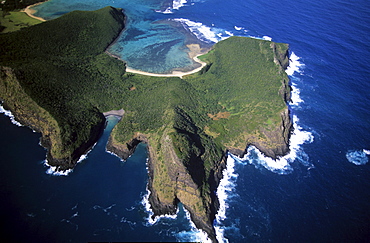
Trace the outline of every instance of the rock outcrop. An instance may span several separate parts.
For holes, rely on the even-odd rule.
[[[63,171],[74,168],[81,155],[85,154],[94,145],[101,135],[104,129],[104,124],[105,120],[103,114],[97,113],[102,118],[102,122],[92,127],[89,138],[88,140],[78,146],[69,156],[60,158],[54,156],[52,152],[59,151],[63,146],[60,128],[57,121],[51,116],[49,112],[37,104],[24,90],[20,84],[13,69],[6,67],[0,67],[0,99],[4,101],[4,106],[11,111],[14,116],[21,124],[29,127],[42,134],[41,141],[40,140],[42,146],[47,149],[47,158],[48,164],[58,167],[58,170]]]

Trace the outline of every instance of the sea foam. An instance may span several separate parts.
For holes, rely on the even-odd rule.
[[[57,168],[59,167],[55,166],[51,166],[46,159],[43,161],[43,165],[49,169],[46,170],[46,174],[56,176],[68,176],[73,170],[74,169],[70,169],[63,171],[58,171]]]
[[[187,2],[187,0],[173,0],[172,10],[173,9],[177,10],[179,9],[184,6],[185,6],[185,5]]]
[[[182,207],[183,211],[184,210],[186,217],[189,222],[191,228],[190,231],[183,231],[176,233],[175,237],[176,236],[181,242],[195,242],[210,243],[212,242],[207,235],[206,232],[203,231],[197,228],[196,227],[194,223],[192,222],[190,214],[185,208],[186,207]]]
[[[199,22],[195,22],[188,19],[180,18],[176,18],[172,20],[178,22],[179,22],[183,25],[185,29],[187,29],[193,34],[200,40],[209,43],[216,43],[227,38],[228,38],[234,34],[230,31],[226,31],[222,29],[214,27],[209,27]]]
[[[289,59],[290,59],[289,65],[285,71],[286,71],[287,75],[291,76],[295,74],[295,73],[302,74],[302,69],[305,65],[301,62],[300,61],[300,57],[298,57],[293,51],[290,55]]]
[[[163,215],[155,216],[153,220],[152,215],[153,217],[154,213],[151,208],[150,202],[149,201],[149,197],[151,193],[147,185],[146,192],[143,197],[141,203],[144,207],[146,212],[147,212],[146,222],[147,222],[146,226],[150,226],[156,224],[159,220],[163,218],[176,219],[179,210],[177,207],[177,211],[176,214],[172,215],[168,214]]]
[[[346,153],[346,157],[348,161],[356,165],[363,165],[367,163],[368,163],[369,160],[367,156],[370,155],[370,150],[362,149],[364,150],[350,150]]]
[[[303,129],[299,124],[299,120],[297,116],[293,114],[292,121],[294,130],[290,137],[289,148],[290,152],[286,155],[275,160],[266,156],[254,146],[248,146],[247,153],[243,158],[234,158],[239,162],[243,164],[253,164],[257,168],[263,167],[275,173],[282,174],[286,174],[292,171],[291,163],[298,160],[302,165],[313,167],[313,165],[309,163],[309,158],[302,148],[302,145],[306,143],[313,143],[314,137],[312,133]],[[293,51],[290,56],[290,64],[286,71],[286,73],[290,76],[292,83],[292,90],[291,101],[289,105],[293,112],[303,101],[300,96],[300,91],[297,85],[294,81],[296,77],[292,75],[302,74],[303,70],[304,64],[300,62],[300,59]]]
[[[263,40],[272,41],[272,38],[268,36],[263,36],[262,38]]]
[[[73,173],[73,169],[69,169],[64,171],[60,171],[56,170],[59,168],[56,166],[51,166],[48,162],[46,158],[43,162],[43,165],[49,169],[46,170],[46,174],[56,176],[68,176],[72,171]],[[84,160],[88,158],[88,154],[93,150],[97,143],[98,142],[96,142],[89,151],[82,155],[80,157],[76,164],[80,163]]]
[[[0,113],[4,113],[4,115],[10,118],[11,122],[15,125],[19,126],[23,126],[22,124],[17,121],[16,120],[14,116],[11,112],[10,110],[6,110],[2,105],[1,103],[0,105]]]
[[[235,159],[233,155],[229,153],[227,158],[227,162],[226,167],[223,171],[223,176],[217,189],[216,194],[218,198],[219,202],[219,208],[217,213],[215,222],[214,226],[216,233],[216,237],[218,242],[228,242],[228,239],[224,235],[224,229],[222,226],[222,221],[226,219],[226,211],[229,206],[227,200],[236,192],[234,192],[238,175],[235,171]]]
[[[173,6],[169,7],[163,11],[157,11],[155,12],[160,12],[164,14],[172,14],[173,12],[173,10],[178,10],[182,7],[187,3],[187,0],[173,0],[172,5]]]

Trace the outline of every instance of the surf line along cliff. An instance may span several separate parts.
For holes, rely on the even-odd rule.
[[[154,215],[175,214],[179,201],[188,210],[196,227],[205,231],[212,241],[217,241],[213,225],[218,206],[216,191],[224,168],[226,151],[243,154],[247,145],[253,144],[268,156],[275,158],[287,153],[291,126],[286,102],[290,96],[289,81],[284,71],[288,63],[288,45],[241,37],[233,37],[215,44],[212,50],[198,58],[207,63],[199,72],[188,76],[174,77],[151,77],[125,72],[125,63],[104,53],[108,45],[115,40],[123,28],[125,18],[121,10],[108,7],[103,9],[90,12],[76,11],[50,21],[12,33],[0,35],[1,98],[19,121],[42,132],[42,143],[48,150],[48,162],[63,171],[74,167],[78,158],[88,150],[99,138],[105,123],[103,112],[123,108],[125,113],[121,120],[112,131],[108,145],[109,150],[125,159],[133,153],[138,143],[144,142],[148,143],[149,159],[149,199]],[[66,32],[70,33],[69,38],[64,38]]]
[[[124,119],[114,128],[106,148],[126,160],[131,155],[140,142],[145,142],[148,146],[149,155],[148,168],[149,179],[148,188],[150,192],[149,200],[154,217],[167,214],[175,214],[180,201],[189,212],[196,227],[204,231],[213,242],[217,241],[213,225],[219,204],[216,193],[226,162],[227,151],[240,156],[244,155],[248,146],[253,145],[266,155],[274,159],[289,153],[289,140],[292,128],[287,103],[290,99],[289,79],[284,71],[289,63],[288,45],[241,37],[233,37],[216,44],[210,52],[201,58],[207,63],[200,72],[189,76],[182,76],[182,80],[170,79],[172,83],[180,82],[190,86],[184,94],[172,87],[171,92],[183,98],[175,102],[170,94],[166,102],[171,103],[164,111],[162,117],[163,125],[157,129],[144,132],[131,128],[132,118]],[[158,90],[150,91],[166,96],[157,80]],[[198,90],[203,92],[201,97],[195,98]],[[122,130],[131,131],[122,137]]]

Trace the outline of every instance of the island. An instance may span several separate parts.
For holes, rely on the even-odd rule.
[[[106,7],[96,11],[75,11],[58,18],[13,32],[0,35],[0,97],[4,107],[11,110],[17,120],[42,134],[41,143],[47,150],[47,162],[61,171],[73,168],[80,157],[92,148],[103,132],[106,120],[104,115],[117,114],[123,117],[112,131],[106,148],[125,160],[132,154],[139,143],[146,143],[148,150],[148,188],[150,192],[149,201],[155,216],[176,213],[179,202],[188,210],[196,227],[204,231],[213,242],[217,241],[213,225],[219,204],[216,192],[226,164],[227,152],[243,157],[248,146],[254,145],[265,155],[275,159],[289,152],[289,142],[292,126],[287,103],[290,99],[289,79],[284,71],[289,63],[288,45],[244,37],[231,37],[216,44],[198,59],[206,64],[197,72],[187,75],[158,77],[126,72],[126,63],[106,52],[107,48],[124,30],[126,18],[121,9]],[[204,51],[198,46],[199,52]]]

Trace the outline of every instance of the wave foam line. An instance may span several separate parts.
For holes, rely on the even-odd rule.
[[[186,5],[185,4],[187,3],[187,0],[173,0],[172,9],[178,10],[182,7]]]
[[[232,154],[229,153],[227,159],[226,167],[223,171],[223,176],[217,189],[216,194],[218,198],[219,202],[219,207],[218,211],[216,215],[216,221],[214,226],[216,233],[216,238],[218,242],[226,243],[229,242],[227,238],[225,238],[224,234],[224,230],[222,227],[222,223],[226,218],[226,211],[229,206],[227,200],[231,195],[234,190],[235,190],[236,182],[238,175],[235,171],[235,160]]]
[[[257,169],[261,166],[275,173],[282,174],[286,174],[290,173],[293,169],[290,164],[297,160],[306,166],[314,166],[309,163],[309,159],[308,155],[307,155],[300,146],[306,143],[313,143],[314,137],[311,132],[305,131],[298,124],[299,120],[297,116],[293,115],[293,125],[294,129],[293,133],[290,138],[290,142],[289,146],[290,152],[286,155],[275,160],[271,158],[266,156],[254,146],[250,146],[247,150],[247,154],[242,158],[240,158],[233,156],[237,161],[243,164],[253,164]]]
[[[369,160],[367,156],[368,155],[370,155],[370,150],[363,149],[361,150],[351,150],[347,151],[346,156],[347,160],[352,163],[356,165],[362,165],[367,164]]]
[[[57,168],[58,168],[57,166],[53,166],[48,163],[47,159],[46,158],[43,162],[43,165],[49,168],[46,170],[46,174],[56,176],[68,176],[73,170],[74,169],[70,169],[63,171],[58,171]],[[76,164],[80,163],[84,160],[88,158],[88,154],[93,150],[97,143],[98,142],[96,142],[89,151],[88,150],[85,154],[81,155],[79,159]]]
[[[124,160],[119,156],[113,152],[106,149],[105,148],[105,152],[114,156],[120,159],[121,162],[125,162],[125,160]],[[132,155],[128,156],[131,157],[131,156]]]
[[[234,36],[232,32],[213,27],[209,27],[199,22],[195,22],[188,19],[180,18],[176,18],[172,20],[180,23],[193,34],[200,40],[209,43],[216,43],[231,36]]]
[[[16,120],[14,116],[10,110],[6,110],[2,105],[1,103],[0,106],[0,113],[2,113],[6,116],[10,118],[12,124],[22,127],[23,125],[17,121]]]
[[[300,104],[304,102],[303,101],[300,96],[300,90],[295,83],[292,83],[291,86],[292,90],[291,91],[291,102],[289,104],[290,106],[299,107]]]
[[[293,170],[290,164],[296,160],[302,163],[303,165],[312,167],[313,165],[309,163],[309,159],[308,155],[307,155],[300,146],[306,143],[313,143],[314,137],[312,133],[308,131],[305,131],[302,127],[298,125],[299,121],[298,117],[295,115],[293,115],[292,120],[294,130],[290,138],[289,147],[290,152],[286,155],[275,160],[266,156],[254,146],[250,146],[247,150],[247,154],[242,158],[233,157],[239,162],[245,164],[252,164],[256,167],[262,166],[271,171],[275,173],[286,174]],[[290,64],[286,71],[288,75],[292,76],[297,73],[301,75],[304,64],[300,62],[300,59],[293,51],[290,56]],[[292,92],[291,101],[289,104],[293,109],[300,104],[304,102],[300,97],[300,91],[295,83],[292,83]]]
[[[70,169],[63,171],[58,171],[57,168],[59,167],[55,166],[51,166],[48,162],[46,158],[43,162],[43,165],[49,168],[46,170],[46,174],[54,176],[68,176],[73,170],[74,169]]]
[[[173,0],[172,5],[172,7],[169,7],[163,11],[158,10],[155,12],[166,14],[172,14],[173,12],[173,10],[178,10],[182,7],[187,3],[187,0]]]
[[[191,229],[190,231],[182,231],[177,233],[176,236],[180,241],[191,242],[197,242],[208,243],[212,243],[212,242],[209,238],[206,232],[197,228],[191,219],[190,213],[184,208],[186,207],[182,207],[189,222]]]
[[[146,220],[148,224],[145,226],[149,226],[153,225],[163,218],[176,219],[179,211],[178,207],[177,210],[176,214],[172,215],[168,214],[155,216],[153,220],[153,217],[154,213],[151,208],[150,202],[149,201],[149,197],[151,193],[147,185],[146,190],[146,194],[144,195],[142,200],[141,203],[144,207],[146,212],[148,213],[148,218],[147,216]]]
[[[302,69],[305,65],[304,64],[300,62],[300,57],[298,57],[293,51],[290,55],[289,59],[290,59],[289,65],[285,71],[286,71],[287,75],[292,76],[296,73],[302,74]]]

